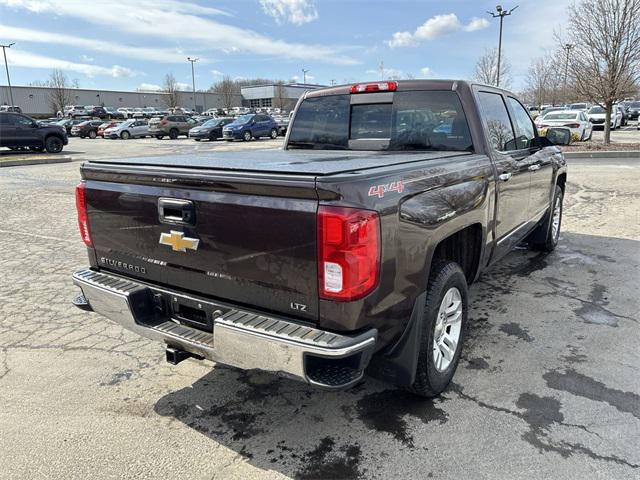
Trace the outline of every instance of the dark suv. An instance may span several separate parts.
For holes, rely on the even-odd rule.
[[[9,148],[13,150],[23,149],[27,149],[35,151],[41,151],[45,150],[49,153],[59,153],[68,142],[65,128],[58,125],[41,125],[31,118],[25,115],[11,112],[0,112],[0,146]]]
[[[278,125],[271,116],[264,114],[247,114],[236,117],[235,121],[225,126],[223,130],[223,139],[230,141],[237,139],[241,139],[245,141],[249,141],[253,138],[268,137],[275,139],[278,135]]]

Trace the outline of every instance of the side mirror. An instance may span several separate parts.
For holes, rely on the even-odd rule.
[[[552,127],[548,128],[545,135],[548,141],[553,145],[569,145],[571,142],[571,132],[569,128],[559,127]]]

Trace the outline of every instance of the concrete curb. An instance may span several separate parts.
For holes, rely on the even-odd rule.
[[[61,156],[63,157],[49,158],[34,158],[20,159],[4,161],[0,160],[0,168],[5,167],[33,165],[46,164],[67,163],[72,161],[72,156]]]
[[[636,158],[640,159],[640,151],[583,151],[581,152],[565,152],[564,154],[566,159],[582,159],[591,158],[595,159],[602,158]]]

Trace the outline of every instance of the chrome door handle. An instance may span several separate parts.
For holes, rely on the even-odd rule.
[[[529,172],[530,171],[536,171],[540,169],[540,165],[539,164],[535,164],[528,167]]]
[[[513,173],[507,172],[506,172],[499,175],[499,179],[503,181],[507,181],[511,178],[512,174]]]

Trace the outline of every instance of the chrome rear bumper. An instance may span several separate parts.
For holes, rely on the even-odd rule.
[[[150,285],[112,274],[83,269],[73,274],[73,282],[80,287],[91,309],[141,336],[166,343],[170,347],[180,349],[213,361],[245,369],[259,369],[273,372],[326,388],[345,388],[359,381],[362,377],[371,357],[376,341],[377,333],[375,328],[354,336],[343,335],[321,330],[285,319],[238,309],[228,305]],[[174,312],[174,305],[192,305],[213,320],[213,332],[185,325]]]

